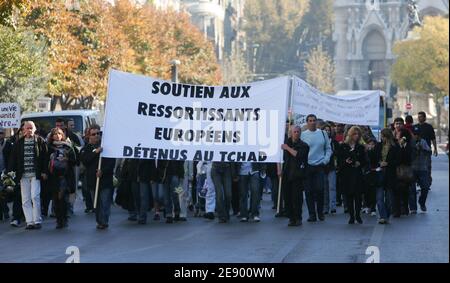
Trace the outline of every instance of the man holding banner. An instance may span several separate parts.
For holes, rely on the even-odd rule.
[[[97,229],[102,230],[108,228],[110,212],[114,189],[113,186],[113,174],[115,166],[115,158],[102,158],[100,170],[98,170],[100,158],[100,154],[104,149],[100,146],[101,136],[100,126],[94,125],[89,128],[88,134],[89,142],[81,151],[80,157],[81,161],[86,168],[86,173],[87,185],[92,194],[96,188],[96,179],[99,178],[99,190],[96,208],[95,207],[97,225]],[[97,199],[94,196],[93,199]]]
[[[177,83],[112,70],[110,74],[106,106],[104,135],[102,146],[104,150],[101,156],[112,158],[154,159],[180,162],[182,168],[182,163],[188,161],[202,161],[213,162],[211,175],[216,191],[216,205],[220,222],[227,222],[229,218],[232,176],[234,172],[233,163],[240,162],[281,162],[282,157],[279,148],[283,142],[284,132],[283,122],[287,114],[287,99],[290,81],[288,77],[284,77],[237,86],[202,86]],[[166,177],[173,180],[166,187],[166,206],[168,217],[172,215],[172,192],[181,184],[175,180],[180,179],[185,175],[181,170],[173,169],[173,174],[168,172]]]
[[[300,226],[302,223],[302,213],[303,199],[304,181],[307,176],[309,147],[304,141],[300,140],[301,130],[300,126],[294,126],[292,130],[292,136],[288,139],[287,144],[283,144],[282,147],[285,153],[285,158],[284,175],[288,178],[285,180],[286,184],[284,187],[286,190],[286,203],[289,220],[288,226]]]

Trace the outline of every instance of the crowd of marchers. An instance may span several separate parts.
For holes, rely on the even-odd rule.
[[[379,142],[373,135],[365,135],[368,128],[318,120],[315,115],[308,115],[304,129],[287,121],[285,141],[281,148],[284,160],[283,164],[250,162],[239,163],[140,159],[117,159],[101,157],[101,128],[94,124],[83,133],[74,133],[74,120],[57,119],[54,128],[48,133],[41,133],[32,121],[25,121],[12,137],[5,139],[5,130],[0,128],[0,170],[3,174],[0,190],[0,220],[9,220],[12,227],[24,227],[29,230],[40,229],[44,218],[56,218],[56,229],[66,228],[73,212],[76,190],[81,187],[86,213],[95,213],[97,229],[107,229],[113,202],[127,211],[128,220],[144,226],[152,214],[152,221],[164,221],[169,224],[188,220],[188,216],[202,217],[222,223],[230,222],[235,215],[240,222],[261,222],[261,201],[264,193],[270,193],[275,217],[288,217],[288,226],[301,226],[303,218],[303,203],[305,199],[308,213],[307,222],[325,221],[326,216],[336,214],[338,206],[344,206],[344,213],[349,215],[348,224],[363,223],[363,217],[378,217],[378,224],[388,224],[390,218],[417,213],[418,209],[426,213],[426,202],[431,183],[431,156],[437,153],[436,140],[433,127],[426,122],[426,114],[422,111],[418,115],[418,123],[414,125],[412,117],[396,118],[391,127],[381,130]],[[95,195],[97,180],[99,190]]]

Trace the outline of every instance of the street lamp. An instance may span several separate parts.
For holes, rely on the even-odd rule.
[[[175,59],[170,62],[171,66],[171,71],[172,81],[177,83],[178,81],[178,65],[179,65],[182,63],[178,60]]]

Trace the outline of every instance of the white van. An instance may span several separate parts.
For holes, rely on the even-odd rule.
[[[21,122],[26,121],[33,121],[38,129],[39,133],[43,136],[45,136],[49,133],[51,129],[55,127],[55,122],[57,118],[61,118],[65,120],[69,119],[73,119],[75,123],[75,127],[74,132],[79,135],[83,136],[86,129],[95,124],[102,126],[102,121],[100,121],[100,114],[98,110],[65,110],[63,111],[39,112],[35,112],[22,114],[21,118]]]

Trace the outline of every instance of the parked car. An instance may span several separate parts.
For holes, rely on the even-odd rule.
[[[73,131],[78,135],[83,136],[86,129],[90,126],[94,124],[102,125],[102,121],[99,120],[99,111],[95,110],[67,110],[63,111],[39,112],[35,112],[22,114],[21,121],[33,121],[36,125],[39,131],[42,136],[46,136],[55,125],[56,118],[62,118],[66,120],[73,119],[75,123],[75,128]]]

